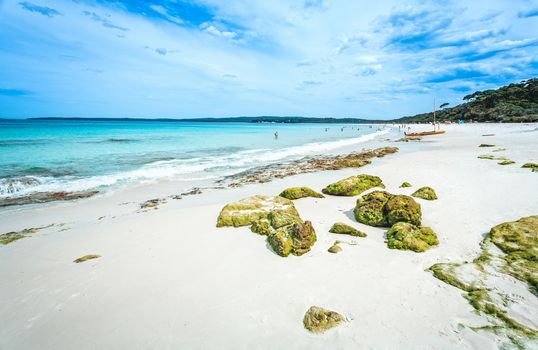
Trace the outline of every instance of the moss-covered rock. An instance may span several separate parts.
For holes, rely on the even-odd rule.
[[[290,215],[300,217],[291,200],[279,196],[273,197],[269,197],[258,195],[238,201],[240,202],[227,204],[222,210],[217,221],[217,227],[232,226],[236,227],[252,225],[255,222],[262,219],[268,219],[271,211],[276,210],[286,211]]]
[[[344,223],[338,222],[334,224],[333,225],[329,231],[329,232],[337,234],[344,234],[359,237],[365,237],[368,235],[367,234],[352,227]]]
[[[533,322],[517,316],[514,305],[532,307],[536,304],[534,297],[538,295],[538,215],[519,219],[513,222],[506,222],[493,227],[481,243],[481,254],[475,260],[458,263],[440,263],[433,265],[430,269],[435,277],[465,292],[464,296],[475,310],[486,317],[490,325],[479,329],[493,331],[498,336],[504,336],[508,342],[504,344],[500,343],[500,348],[534,348],[538,337],[538,330],[533,328]],[[521,283],[525,283],[534,296],[527,296],[518,293],[517,301],[513,298],[516,285]],[[507,274],[513,276],[516,280],[507,278]],[[508,279],[511,283],[505,283]]]
[[[412,224],[405,222],[398,222],[391,227],[387,233],[387,241],[388,247],[392,249],[411,250],[417,252],[421,252],[425,251],[439,243],[436,234],[428,227],[418,227]]]
[[[495,145],[491,144],[480,144],[479,147],[495,147]]]
[[[325,197],[321,194],[308,187],[294,187],[292,188],[288,188],[281,192],[279,196],[292,200],[308,197],[320,198],[324,198]]]
[[[292,239],[287,229],[286,228],[282,228],[277,230],[268,236],[268,242],[274,251],[274,252],[283,257],[287,257],[291,253],[293,245]]]
[[[487,155],[487,154],[485,155],[479,155],[478,158],[481,159],[494,160],[498,160],[502,161],[503,160],[508,160],[504,157],[498,157],[491,155]]]
[[[500,162],[497,163],[500,165],[509,165],[514,164],[517,162],[510,160],[504,160]]]
[[[81,263],[89,260],[96,259],[101,257],[100,255],[90,254],[91,255],[86,255],[76,259],[72,262],[77,263]]]
[[[25,235],[20,232],[9,232],[0,235],[0,244],[6,245],[15,241],[26,237],[26,235]]]
[[[408,182],[403,182],[400,186],[400,188],[404,188],[411,187],[413,186]]]
[[[290,254],[301,255],[309,251],[311,247],[316,241],[316,235],[313,227],[310,221],[303,222],[298,213],[291,200],[279,196],[275,197],[256,196],[247,198],[236,203],[232,203],[225,206],[220,213],[217,223],[217,227],[226,226],[242,226],[251,225],[251,231],[258,234],[267,236],[268,242],[276,253],[281,256],[287,256]]]
[[[385,205],[392,196],[390,193],[383,191],[374,191],[358,199],[354,211],[355,218],[357,221],[370,226],[388,226],[385,210]]]
[[[538,164],[536,163],[524,163],[526,164],[522,165],[522,168],[529,168],[534,172],[538,172]]]
[[[519,279],[528,283],[534,291],[538,291],[538,215],[521,218],[514,222],[509,222],[503,223],[492,228],[490,232],[491,241],[507,255],[504,258],[507,264],[507,272]]]
[[[294,223],[290,225],[279,228],[273,233],[268,236],[268,242],[277,254],[284,257],[288,256],[290,253],[297,256],[302,255],[309,251],[311,247],[316,241],[316,235],[313,227],[310,221],[307,221],[303,223]]]
[[[420,225],[422,217],[421,207],[412,197],[404,195],[392,195],[392,197],[386,202],[384,210],[386,214],[386,220],[389,226],[399,222],[407,222],[416,225]]]
[[[382,181],[379,177],[365,174],[362,174],[357,176],[352,176],[329,185],[321,191],[324,193],[329,195],[342,196],[354,196],[360,194],[365,191],[372,188],[376,187],[380,187],[384,188]]]
[[[394,195],[384,191],[375,191],[358,199],[354,211],[355,217],[358,222],[372,226],[376,226],[389,227],[398,222],[409,222],[416,225],[420,225],[422,213],[420,205],[414,199],[409,196],[403,195]]]
[[[341,252],[342,250],[342,249],[339,245],[337,240],[328,250],[328,252],[335,254]]]
[[[294,223],[302,223],[302,221],[298,214],[296,210],[291,210],[288,208],[286,209],[275,209],[270,212],[268,217],[270,221],[273,228],[277,229],[284,226],[290,225]]]
[[[303,324],[305,328],[311,332],[316,333],[322,333],[328,330],[341,324],[345,321],[344,317],[338,313],[334,311],[327,310],[316,306],[312,306],[305,314],[303,320]]]
[[[420,198],[426,200],[437,200],[438,198],[434,189],[430,187],[421,187],[421,188],[414,192],[411,196],[418,198]]]
[[[271,222],[267,219],[261,219],[259,220],[254,222],[251,227],[251,231],[258,234],[263,235],[269,236],[270,234],[274,232],[274,228],[271,226]]]

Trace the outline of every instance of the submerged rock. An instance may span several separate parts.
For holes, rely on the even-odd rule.
[[[495,147],[495,145],[491,144],[480,144],[479,147]]]
[[[522,165],[522,168],[529,168],[534,172],[538,172],[538,164],[536,163],[524,163],[526,164]]]
[[[510,160],[505,160],[498,163],[500,165],[509,165],[514,164],[517,162]]]
[[[4,207],[8,206],[29,204],[50,202],[55,201],[61,201],[82,199],[91,197],[99,193],[98,191],[83,191],[81,192],[41,192],[33,193],[23,197],[12,197],[0,199],[0,207]]]
[[[358,237],[365,237],[368,235],[367,234],[352,227],[344,223],[338,222],[333,225],[329,231],[329,232],[337,234],[345,234]]]
[[[387,233],[387,241],[388,247],[392,249],[411,250],[417,252],[422,252],[427,250],[433,246],[438,245],[439,242],[435,233],[428,227],[418,227],[412,224],[405,222],[398,222],[391,227]]]
[[[400,188],[404,188],[411,187],[413,186],[408,182],[403,182],[400,186]]]
[[[438,198],[434,189],[430,187],[421,187],[421,188],[414,192],[411,196],[418,198],[420,198],[426,200],[437,200]]]
[[[335,254],[341,252],[342,250],[342,248],[337,244],[340,242],[336,241],[328,250],[328,252]]]
[[[321,194],[308,187],[294,187],[292,188],[288,188],[281,192],[279,196],[292,200],[308,197],[320,198],[324,198],[325,197]]]
[[[365,174],[362,174],[357,176],[352,176],[329,185],[321,191],[324,193],[329,195],[344,196],[354,196],[360,194],[365,191],[372,188],[376,187],[380,187],[384,188],[382,181],[379,177]]]
[[[316,306],[312,306],[305,314],[303,320],[304,327],[311,332],[316,333],[322,333],[343,323],[344,321],[344,317],[338,313],[334,311],[327,310]]]
[[[91,255],[86,255],[82,257],[78,258],[73,261],[75,263],[81,263],[90,260],[102,257],[100,255],[90,254]]]
[[[412,197],[404,195],[394,195],[384,191],[374,191],[358,199],[354,211],[355,217],[358,222],[372,226],[376,226],[389,227],[398,222],[408,222],[416,225],[420,225],[422,216],[420,204],[417,203]]]
[[[280,210],[287,213],[291,216],[300,217],[291,200],[279,196],[273,197],[269,197],[258,195],[247,198],[234,203],[227,204],[222,210],[217,220],[217,227],[232,226],[236,227],[252,225],[255,222],[261,219],[268,219],[272,210]],[[277,217],[275,221],[279,220]]]

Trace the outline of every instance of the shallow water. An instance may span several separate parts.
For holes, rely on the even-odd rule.
[[[33,192],[50,191],[80,191],[94,189],[104,189],[132,182],[149,181],[165,178],[188,181],[219,178],[258,166],[322,153],[371,139],[379,133],[377,125],[301,124],[210,123],[155,121],[25,120],[0,120],[0,198],[26,195]],[[278,131],[278,139],[273,135]]]

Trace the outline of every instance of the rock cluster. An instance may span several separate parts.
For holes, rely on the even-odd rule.
[[[229,187],[238,187],[248,183],[263,183],[271,181],[276,178],[284,178],[288,176],[325,170],[337,170],[347,168],[357,168],[370,164],[372,158],[381,158],[388,154],[392,154],[397,152],[399,148],[393,147],[383,147],[377,149],[351,153],[343,156],[333,156],[309,157],[294,161],[264,166],[229,176],[224,180],[217,182],[223,184],[227,182]]]
[[[297,255],[301,255],[309,251],[311,247],[316,241],[316,236],[315,231],[310,221],[303,222],[291,200],[279,196],[273,197],[269,197],[259,195],[247,198],[235,203],[228,204],[222,209],[217,221],[217,227],[231,226],[235,227],[246,226],[251,226],[251,231],[258,234],[267,236],[268,242],[277,254],[284,257],[290,254]]]

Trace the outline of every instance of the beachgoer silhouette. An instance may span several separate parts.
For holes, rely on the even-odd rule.
[[[277,140],[279,136],[279,134],[277,130],[274,134],[275,140]]]

